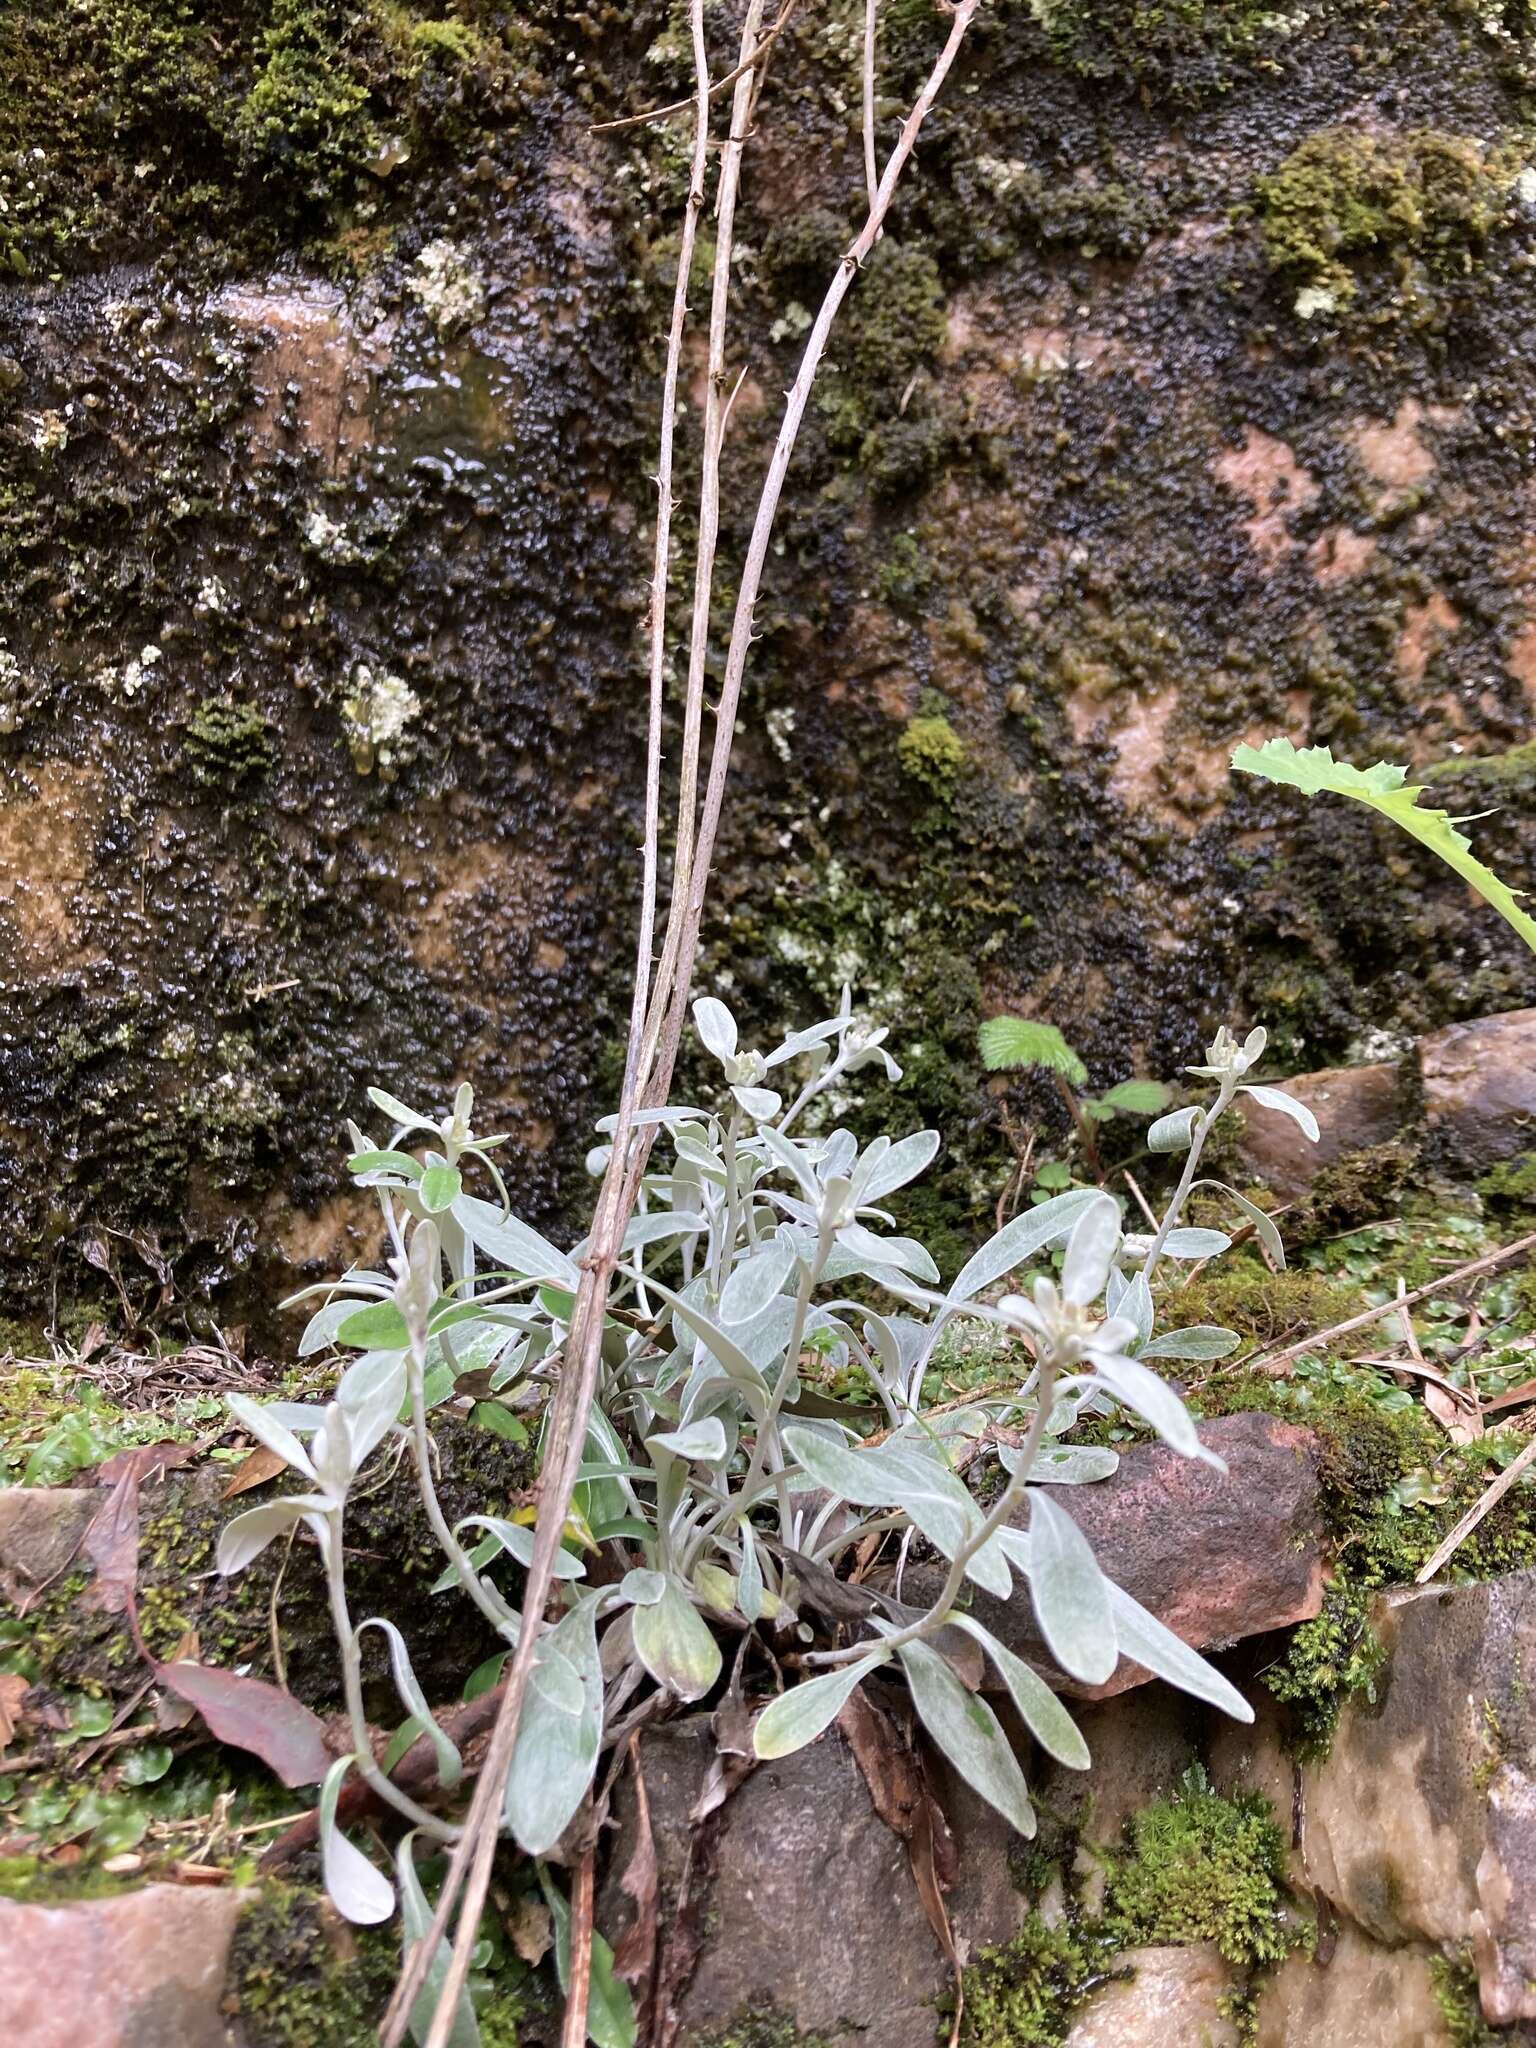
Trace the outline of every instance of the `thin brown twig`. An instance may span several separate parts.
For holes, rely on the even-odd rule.
[[[1142,1215],[1154,1232],[1159,1228],[1159,1219],[1149,1204],[1138,1182],[1128,1169],[1122,1169],[1122,1177],[1130,1190],[1140,1210]]]
[[[786,0],[785,6],[751,54],[733,70],[710,86],[710,98],[715,98],[734,86],[743,75],[763,65],[780,35],[792,19],[800,4],[800,0]],[[593,134],[613,133],[672,117],[696,106],[696,98],[691,96],[645,112],[592,125],[587,132]]]
[[[644,1029],[654,987],[652,954],[659,868],[661,740],[676,396],[696,227],[705,199],[708,160],[710,86],[702,0],[693,0],[691,12],[697,107],[691,182],[680,245],[663,392],[658,469],[658,518],[651,600],[645,835],[642,851],[642,901],[626,1061],[610,1158],[600,1188],[589,1252],[584,1261],[540,1484],[543,1497],[525,1593],[523,1629],[500,1699],[484,1764],[459,1842],[450,1860],[427,1935],[408,1956],[381,2028],[381,2048],[400,2048],[414,2008],[446,1935],[461,1888],[464,1899],[426,2048],[445,2048],[473,1954],[499,1832],[502,1788],[510,1765],[524,1696],[580,1459],[599,1368],[603,1309],[633,1197],[629,1168],[636,1106],[641,1093]]]
[[[949,34],[907,118],[885,167],[874,208],[836,270],[805,343],[797,375],[790,389],[747,548],[723,674],[710,767],[695,856],[684,947],[672,985],[671,1007],[659,1045],[659,1058],[645,1106],[658,1106],[656,1079],[664,1073],[664,1095],[683,1029],[708,875],[718,833],[747,658],[754,638],[754,616],[782,491],[813,385],[837,316],[859,270],[878,238],[897,186],[928,115],[954,63],[980,0],[961,0],[951,14]]]
[[[656,997],[646,1028],[642,1061],[642,1079],[654,1062],[683,945],[697,845],[699,776],[713,595],[720,517],[720,470],[726,420],[725,355],[736,206],[753,98],[753,67],[742,64],[734,94],[728,133],[721,157],[715,209],[717,224],[713,264],[692,616],[680,760],[672,894],[656,981]],[[764,0],[748,0],[740,44],[745,59],[758,38]]]
[[[863,51],[862,93],[863,107],[863,142],[868,204],[872,211],[877,202],[879,179],[876,151],[875,120],[875,64],[879,0],[866,0]]]
[[[471,1807],[448,1868],[431,1926],[411,1953],[380,2032],[382,2048],[400,2048],[408,2018],[462,1891],[453,1946],[424,2048],[446,2048],[476,1941],[499,1834],[502,1795],[570,1499],[575,1485],[599,1371],[603,1309],[653,1131],[634,1132],[636,1103],[651,1107],[668,1091],[682,1032],[752,629],[753,616],[785,476],[833,322],[883,224],[897,185],[980,1],[961,0],[952,12],[949,34],[891,152],[870,217],[838,267],[813,327],[787,400],[749,543],[727,654],[708,782],[692,855],[692,877],[675,965],[664,961],[652,986],[665,1027],[640,1056],[646,1079],[627,1061],[614,1137],[573,1310],[566,1366],[554,1404],[540,1487],[540,1508],[526,1586],[523,1625]],[[707,67],[700,68],[700,126],[706,125],[709,94]],[[696,58],[702,43],[702,0],[693,0]]]
[[[566,2003],[561,2036],[561,2048],[586,2048],[594,1924],[594,1881],[595,1849],[589,1846],[578,1865],[570,1905],[569,1965]]]
[[[1460,1519],[1416,1576],[1416,1584],[1426,1584],[1440,1571],[1470,1534],[1536,1460],[1536,1436],[1533,1436],[1509,1466],[1493,1481],[1480,1498]]]
[[[1339,1337],[1368,1326],[1403,1309],[1494,1269],[1499,1265],[1536,1247],[1536,1231],[1500,1249],[1458,1267],[1438,1278],[1391,1301],[1369,1309],[1274,1353],[1253,1361],[1250,1369],[1277,1374],[1285,1372],[1294,1359]]]

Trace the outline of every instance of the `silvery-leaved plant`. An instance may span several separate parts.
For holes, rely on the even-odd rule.
[[[540,1642],[505,1792],[505,1825],[523,1852],[547,1858],[583,1805],[615,1727],[653,1687],[679,1705],[705,1700],[723,1681],[726,1648],[759,1640],[787,1682],[754,1720],[755,1753],[781,1757],[815,1738],[873,1673],[905,1684],[918,1720],[955,1769],[1025,1835],[1035,1821],[1020,1761],[983,1692],[1004,1691],[1044,1750],[1071,1767],[1090,1762],[1079,1730],[1046,1681],[966,1610],[967,1588],[1028,1601],[1055,1665],[1082,1684],[1104,1684],[1123,1655],[1242,1720],[1250,1710],[1225,1678],[1105,1575],[1053,1489],[1097,1482],[1116,1469],[1113,1450],[1069,1441],[1078,1419],[1125,1409],[1183,1455],[1209,1459],[1183,1400],[1151,1362],[1220,1359],[1238,1340],[1210,1325],[1156,1333],[1152,1283],[1162,1259],[1203,1260],[1228,1247],[1225,1232],[1180,1221],[1197,1188],[1224,1194],[1277,1260],[1280,1240],[1264,1211],[1197,1172],[1208,1133],[1240,1088],[1317,1132],[1303,1105],[1251,1079],[1265,1036],[1219,1034],[1194,1075],[1214,1084],[1211,1101],[1159,1119],[1151,1146],[1188,1156],[1157,1228],[1128,1234],[1115,1198],[1073,1188],[1016,1217],[983,1244],[946,1286],[924,1246],[897,1230],[889,1205],[936,1157],[936,1131],[862,1141],[827,1115],[837,1082],[873,1062],[897,1074],[882,1032],[863,1029],[845,994],[837,1014],[765,1051],[745,1048],[727,1006],[707,997],[693,1011],[701,1042],[722,1070],[720,1105],[646,1112],[659,1134],[612,1292],[600,1383],[553,1621]],[[565,1252],[511,1215],[491,1153],[504,1141],[476,1136],[465,1088],[440,1122],[372,1090],[392,1129],[376,1150],[354,1129],[351,1172],[378,1196],[392,1253],[387,1271],[352,1271],[322,1290],[300,1349],[351,1352],[328,1407],[232,1403],[237,1419],[289,1463],[302,1490],[236,1518],[223,1536],[220,1568],[233,1572],[299,1522],[315,1534],[328,1573],[355,1740],[321,1799],[327,1881],[342,1912],[367,1920],[391,1911],[391,1884],[334,1826],[340,1780],[355,1768],[423,1835],[451,1840],[454,1821],[400,1793],[374,1761],[359,1689],[359,1638],[371,1626],[385,1633],[404,1714],[437,1745],[442,1808],[462,1768],[414,1678],[405,1642],[387,1620],[350,1621],[341,1534],[348,1492],[370,1457],[407,1455],[446,1562],[440,1591],[471,1601],[511,1646],[522,1622],[504,1566],[529,1562],[532,1531],[486,1512],[449,1527],[434,1493],[430,1417],[469,1372],[536,1427],[547,1378],[558,1366],[584,1244]],[[967,1321],[1008,1338],[1015,1383],[961,1408],[924,1411],[923,1384],[945,1333]],[[993,1677],[972,1691],[948,1651],[956,1629],[975,1640]],[[914,1549],[934,1562],[926,1605],[905,1604],[903,1569]],[[984,1510],[960,1473],[996,1458],[1002,1483]],[[896,1570],[847,1583],[839,1569],[885,1545]],[[816,1382],[827,1371],[871,1391],[866,1405],[829,1400]],[[484,1175],[498,1199],[467,1193],[466,1171]]]

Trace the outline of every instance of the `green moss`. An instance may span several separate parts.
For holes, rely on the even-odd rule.
[[[39,0],[0,12],[0,268],[25,276],[180,243],[177,254],[273,256],[295,229],[321,234],[308,253],[339,269],[387,245],[392,231],[377,220],[397,194],[362,174],[387,176],[406,160],[424,164],[445,140],[466,144],[500,130],[537,83],[528,57],[545,33],[529,20],[511,20],[478,0],[464,0],[463,16],[420,20],[398,0],[211,0]],[[401,181],[398,210],[408,217],[409,202]]]
[[[1065,2039],[1072,2015],[1088,1984],[1102,1964],[1104,1947],[1066,1924],[1051,1926],[1035,1913],[1015,1938],[1004,1946],[982,1950],[964,1974],[964,2011],[959,2039],[964,2048],[1054,2048]]]
[[[1287,1211],[1284,1224],[1287,1240],[1293,1249],[1311,1245],[1396,1213],[1412,1183],[1420,1149],[1412,1141],[1397,1139],[1351,1153],[1319,1171],[1303,1197]]]
[[[1271,175],[1256,181],[1256,199],[1266,257],[1272,269],[1299,287],[1324,293],[1340,308],[1355,298],[1366,271],[1384,271],[1410,296],[1472,269],[1503,213],[1510,175],[1488,158],[1476,140],[1427,128],[1386,135],[1354,125],[1322,130],[1307,137]]]
[[[1503,2037],[1489,2026],[1482,2012],[1476,1970],[1469,1956],[1451,1958],[1436,1956],[1429,1961],[1435,2000],[1444,2024],[1447,2048],[1494,2048]]]
[[[1067,2037],[1075,2010],[1121,1950],[1142,1945],[1212,1943],[1238,1970],[1251,1971],[1282,1959],[1299,1939],[1284,1881],[1285,1841],[1266,1801],[1254,1794],[1228,1799],[1214,1792],[1198,1765],[1187,1772],[1174,1796],[1154,1802],[1129,1819],[1122,1844],[1103,1852],[1105,1887],[1102,1911],[1049,1924],[1036,1912],[1010,1944],[983,1951],[965,1972],[961,2042],[968,2048],[1057,2048]]]
[[[1168,1310],[1180,1324],[1210,1323],[1235,1330],[1256,1348],[1265,1348],[1344,1320],[1364,1306],[1359,1292],[1302,1267],[1275,1273],[1255,1260],[1235,1255],[1218,1263],[1179,1290]]]
[[[938,797],[947,795],[967,758],[967,745],[944,715],[916,717],[909,721],[897,740],[897,755],[903,772]]]
[[[134,1887],[135,1880],[104,1874],[96,1863],[88,1859],[84,1863],[56,1862],[47,1856],[29,1855],[0,1857],[0,1897],[27,1904],[50,1905],[115,1896]]]
[[[1082,78],[1108,83],[1180,106],[1192,106],[1232,88],[1265,44],[1277,45],[1284,19],[1262,0],[1027,0],[1028,15],[1042,28],[1056,61]],[[1010,11],[1021,15],[1027,6],[1015,0]]]
[[[831,2048],[825,2035],[801,2032],[787,2015],[771,2009],[755,2008],[740,2015],[722,2030],[693,2036],[698,2048]]]
[[[277,0],[260,41],[258,74],[235,118],[233,136],[247,165],[257,176],[290,178],[313,197],[324,197],[339,178],[356,174],[379,149],[380,132],[369,111],[369,87],[343,48],[341,10],[315,0]]]
[[[259,2048],[373,2048],[378,2022],[394,1984],[399,1960],[398,1933],[393,1927],[348,1928],[320,1896],[300,1886],[274,1881],[263,1888],[236,1928],[226,1978],[226,2010],[239,2020],[242,2041]],[[546,1985],[514,1957],[497,1928],[487,1935],[488,1961],[469,1982],[484,2048],[518,2048],[529,2020],[548,2014],[552,2001]]]
[[[932,568],[913,531],[902,531],[890,536],[876,570],[876,588],[887,603],[909,611],[918,611],[935,583]]]
[[[119,1449],[136,1444],[191,1439],[220,1406],[210,1398],[187,1397],[175,1403],[170,1414],[120,1408],[103,1396],[99,1387],[71,1373],[69,1368],[39,1361],[0,1370],[0,1483],[63,1487]]]
[[[1134,1815],[1127,1825],[1127,1853],[1112,1860],[1106,1877],[1104,1928],[1120,1945],[1212,1943],[1229,1963],[1246,1970],[1282,1960],[1296,1940],[1285,1914],[1285,1839],[1264,1798],[1246,1793],[1230,1800],[1212,1790],[1200,1766],[1193,1766],[1171,1798],[1155,1802]]]
[[[1506,1213],[1513,1211],[1528,1211],[1536,1207],[1536,1152],[1526,1152],[1513,1159],[1499,1163],[1478,1182],[1478,1193],[1488,1208]]]
[[[934,257],[919,245],[887,239],[881,242],[864,268],[844,310],[831,363],[818,381],[818,401],[832,445],[846,452],[863,448],[865,463],[898,462],[901,441],[929,432],[936,424],[932,415],[913,405],[912,382],[938,354],[946,335],[943,282]],[[839,254],[849,239],[845,228]]]
[[[1436,763],[1424,771],[1425,780],[1433,786],[1447,783],[1485,785],[1506,800],[1536,788],[1536,739],[1496,754],[1463,756]]]
[[[292,1885],[269,1882],[238,1924],[231,1949],[227,1978],[227,2004],[252,2048],[354,2048],[373,2042],[377,2019],[389,1997],[398,1961],[395,1936],[381,1929],[342,1930],[324,1914],[314,1895]]]
[[[1100,256],[1139,257],[1167,218],[1165,210],[1147,190],[1093,174],[1066,177],[1021,160],[981,157],[975,167],[993,198],[1020,235],[1042,245],[1071,244],[1089,259]]]
[[[483,47],[480,39],[468,25],[458,19],[436,19],[417,22],[410,27],[409,36],[412,50],[424,58],[444,56],[460,64],[470,64],[480,56]]]
[[[188,723],[184,745],[185,763],[194,782],[206,789],[234,789],[269,773],[277,754],[269,723],[254,705],[235,703],[226,698],[207,698],[199,704]]]

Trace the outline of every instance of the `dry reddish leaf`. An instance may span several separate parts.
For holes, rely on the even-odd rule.
[[[1482,1419],[1475,1410],[1470,1410],[1434,1383],[1427,1381],[1422,1392],[1425,1406],[1445,1430],[1454,1443],[1465,1444],[1476,1440],[1483,1435]]]
[[[17,1674],[0,1674],[0,1754],[6,1749],[22,1717],[22,1702],[29,1689],[29,1680]]]
[[[186,1465],[196,1454],[196,1447],[179,1442],[134,1447],[112,1455],[93,1474],[98,1485],[110,1485],[113,1491],[86,1531],[83,1547],[94,1568],[94,1578],[81,1597],[81,1605],[88,1610],[114,1614],[127,1612],[136,1590],[139,1529],[139,1494],[142,1483],[170,1469]]]
[[[267,1483],[286,1470],[286,1462],[277,1452],[264,1445],[256,1448],[236,1467],[229,1482],[223,1490],[221,1498],[228,1499]]]
[[[116,1484],[130,1475],[140,1485],[160,1477],[165,1471],[182,1468],[199,1455],[200,1446],[183,1442],[161,1442],[127,1448],[114,1454],[95,1469],[93,1476],[96,1484]]]
[[[636,1800],[636,1837],[634,1849],[620,1882],[620,1890],[634,1902],[634,1917],[612,1952],[614,1975],[637,1986],[636,2004],[642,2020],[642,2036],[647,2030],[655,1971],[659,1926],[659,1891],[658,1868],[647,1793],[637,1743],[631,1740],[630,1753]]]
[[[1483,1404],[1483,1413],[1490,1414],[1519,1406],[1536,1399],[1536,1378],[1508,1390]]]
[[[879,1817],[907,1844],[914,1879],[930,1925],[959,1975],[953,1939],[942,1893],[955,1876],[952,1840],[942,1813],[929,1790],[920,1756],[893,1721],[860,1688],[848,1697],[835,1722],[849,1744]]]
[[[230,1882],[230,1871],[225,1868],[179,1861],[171,1869],[170,1875],[174,1882],[190,1886],[217,1886]]]
[[[324,1727],[318,1717],[290,1694],[266,1682],[210,1666],[188,1663],[155,1665],[158,1682],[197,1709],[210,1731],[222,1742],[259,1756],[289,1789],[320,1782],[333,1759],[324,1739]]]
[[[848,1742],[879,1817],[903,1840],[910,1842],[924,1794],[919,1761],[888,1716],[859,1687],[840,1708],[836,1723]]]

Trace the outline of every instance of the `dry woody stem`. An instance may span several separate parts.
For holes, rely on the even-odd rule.
[[[693,0],[691,13],[697,82],[694,172],[685,219],[665,372],[658,514],[650,625],[650,702],[641,936],[628,1052],[610,1158],[603,1178],[554,1403],[520,1640],[507,1672],[487,1755],[427,1933],[411,1952],[381,2029],[382,2048],[401,2048],[411,2012],[457,1908],[457,1931],[425,2048],[445,2048],[469,1970],[500,1832],[503,1792],[597,1384],[606,1298],[653,1134],[634,1129],[635,1110],[665,1101],[681,1038],[758,597],[782,490],[813,385],[837,314],[880,233],[904,170],[976,12],[978,0],[963,0],[951,13],[945,42],[906,120],[872,196],[865,224],[837,267],[806,342],[764,481],[744,563],[717,707],[707,783],[699,805],[697,779],[718,512],[718,464],[725,422],[725,337],[734,214],[759,65],[792,8],[760,39],[762,0],[750,0],[735,81],[731,126],[721,157],[700,511],[673,897],[661,962],[653,975],[650,960],[658,864],[661,683],[664,667],[673,426],[690,265],[703,191],[712,92],[705,53],[702,0]],[[584,2011],[590,1952],[579,1958],[573,1941],[568,2001]]]

